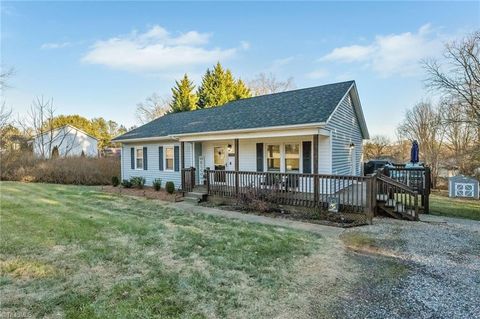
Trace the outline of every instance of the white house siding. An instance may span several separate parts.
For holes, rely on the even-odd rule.
[[[122,149],[122,173],[122,179],[129,179],[134,176],[146,178],[146,185],[151,187],[153,181],[158,178],[162,178],[162,188],[168,180],[174,182],[175,188],[181,188],[181,171],[159,171],[159,153],[158,148],[161,146],[165,147],[168,146],[180,146],[180,142],[173,142],[151,143],[145,143],[141,144],[139,143],[123,144]],[[140,148],[147,147],[147,169],[131,169],[131,147]],[[192,143],[185,143],[185,167],[189,167],[193,166],[193,162]],[[180,168],[181,166],[181,159],[179,159]],[[181,150],[178,155],[181,157]]]
[[[307,135],[305,136],[281,137],[271,138],[239,139],[239,171],[250,171],[254,172],[257,170],[256,163],[256,143],[264,143],[264,155],[266,154],[266,148],[268,144],[277,144],[300,143],[300,172],[303,172],[302,147],[302,141],[313,141],[313,135]],[[330,140],[329,136],[319,136],[319,173],[323,174],[327,174],[331,173],[331,163]],[[213,151],[215,146],[225,146],[229,144],[234,145],[234,140],[222,140],[220,141],[208,141],[202,142],[202,147],[203,155],[205,158],[205,167],[209,167],[210,169],[214,169],[214,164]],[[266,156],[264,156],[264,172],[267,170],[266,160]],[[281,151],[283,152],[283,147],[281,147]],[[313,161],[313,153],[311,157]],[[281,170],[284,171],[283,166]],[[313,166],[311,171],[313,172]]]
[[[355,111],[349,93],[340,104],[331,117],[327,124],[326,128],[331,131],[332,145],[332,174],[341,175],[352,175],[352,152],[355,152],[356,156],[356,168],[355,175],[361,175],[362,153],[362,144],[363,140],[361,131]],[[355,145],[352,151],[349,146],[352,142]]]
[[[73,127],[69,126],[65,126],[35,137],[33,141],[33,151],[35,155],[39,157],[50,158],[54,147],[58,148],[60,158],[61,157],[68,156],[81,156],[83,151],[84,156],[93,157],[98,156],[97,143],[96,139]]]

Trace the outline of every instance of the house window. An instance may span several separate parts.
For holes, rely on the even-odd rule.
[[[165,150],[165,170],[173,170],[174,168],[174,148],[172,147],[166,147]]]
[[[267,148],[267,170],[270,171],[280,171],[280,164],[281,160],[280,145],[268,145]]]
[[[137,148],[136,151],[136,169],[143,169],[143,148]]]
[[[299,144],[285,144],[285,170],[288,172],[299,172],[300,168],[300,148]]]

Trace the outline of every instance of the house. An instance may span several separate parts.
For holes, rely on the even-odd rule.
[[[98,142],[96,138],[81,130],[71,125],[68,124],[54,129],[48,130],[35,136],[31,141],[34,154],[39,157],[45,158],[49,158],[53,156],[65,157],[74,156],[81,156],[94,157],[98,156],[97,146]]]
[[[306,174],[361,175],[362,151],[362,142],[369,137],[355,81],[349,81],[237,100],[219,107],[180,113],[168,114],[115,138],[114,142],[122,142],[121,159],[121,179],[128,179],[134,176],[143,176],[148,186],[157,178],[161,178],[164,182],[172,180],[177,188],[182,188],[182,168],[196,167],[194,179],[196,184],[204,184],[204,170],[231,172],[269,172]]]

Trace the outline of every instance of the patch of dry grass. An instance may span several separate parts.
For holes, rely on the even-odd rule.
[[[0,234],[0,256],[1,264],[0,295],[9,297],[2,300],[2,313],[11,313],[22,308],[27,317],[46,317],[59,315],[69,318],[124,317],[158,317],[165,318],[188,317],[266,317],[279,316],[282,312],[293,314],[305,303],[308,283],[298,286],[305,277],[303,271],[311,263],[310,258],[323,254],[324,239],[311,234],[274,227],[193,214],[162,205],[157,201],[103,193],[92,187],[1,182],[0,214],[2,230]]]

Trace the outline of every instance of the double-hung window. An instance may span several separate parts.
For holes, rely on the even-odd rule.
[[[165,147],[165,170],[169,170],[173,171],[174,169],[174,148],[172,147]]]
[[[137,148],[136,150],[135,157],[136,169],[143,169],[143,148]]]
[[[280,145],[276,144],[278,145],[272,144],[274,145],[268,145],[267,148],[267,170],[270,171],[280,171],[281,155],[280,149]]]
[[[299,172],[300,170],[300,144],[292,143],[290,144],[285,144],[285,168],[286,172]]]

